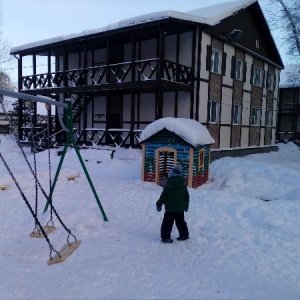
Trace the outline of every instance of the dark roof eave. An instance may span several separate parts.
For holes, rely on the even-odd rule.
[[[39,52],[44,51],[49,49],[49,45],[52,48],[57,48],[68,44],[77,43],[81,41],[85,41],[99,37],[106,37],[112,35],[143,29],[147,27],[151,28],[153,26],[157,27],[157,25],[161,26],[167,23],[176,22],[176,23],[188,26],[201,26],[205,27],[209,25],[193,21],[187,20],[178,19],[173,17],[166,17],[161,19],[160,19],[142,23],[115,29],[111,29],[106,31],[102,31],[83,36],[79,36],[72,38],[50,43],[45,44],[38,46],[34,46],[34,43],[31,47],[22,50],[10,51],[10,55],[25,54],[30,54],[33,52]]]

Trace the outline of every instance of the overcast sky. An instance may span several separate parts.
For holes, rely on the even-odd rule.
[[[67,35],[73,33],[78,33],[87,29],[93,29],[107,25],[124,19],[158,11],[171,10],[186,11],[204,6],[215,3],[227,2],[229,0],[130,0],[116,0],[112,1],[92,0],[0,0],[3,21],[2,28],[3,33],[13,46],[17,46],[28,43],[61,35]]]

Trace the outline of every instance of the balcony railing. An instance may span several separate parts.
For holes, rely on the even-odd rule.
[[[192,85],[193,73],[192,68],[166,60],[164,61],[162,71],[159,67],[159,58],[153,58],[155,59],[140,60],[132,62],[124,62],[116,64],[102,65],[93,67],[47,73],[26,76],[22,76],[22,90],[35,89],[54,88],[75,87],[89,85],[104,85],[128,82],[137,81],[143,81],[163,79],[172,82],[176,82],[188,85]]]

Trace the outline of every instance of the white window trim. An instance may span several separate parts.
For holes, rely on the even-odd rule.
[[[251,125],[254,126],[260,126],[261,124],[261,114],[262,110],[254,107],[252,107],[251,110]],[[254,114],[252,113],[255,112]]]
[[[232,121],[233,125],[240,125],[241,123],[241,106],[239,105],[233,105],[233,110]],[[237,108],[237,116],[235,119],[236,109],[234,108]],[[235,121],[236,120],[238,121]]]
[[[221,74],[222,58],[222,51],[214,48],[212,48],[211,57],[211,67],[210,71],[217,74]],[[215,69],[215,64],[216,58],[215,54],[218,53],[219,59],[217,67],[217,69]]]
[[[220,104],[219,102],[214,100],[210,100],[209,103],[210,104],[209,107],[210,108],[209,111],[209,123],[214,124],[220,123],[219,122],[219,116]],[[215,119],[216,120],[212,121],[212,114],[213,116],[212,111],[213,107],[215,108]],[[213,106],[212,103],[216,104]]]

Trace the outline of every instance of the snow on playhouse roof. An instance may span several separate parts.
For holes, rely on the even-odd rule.
[[[170,10],[151,13],[123,20],[100,28],[88,30],[79,33],[75,33],[68,35],[59,36],[11,48],[11,54],[37,47],[83,37],[114,30],[151,22],[170,18],[210,25],[211,26],[218,24],[221,20],[234,14],[240,10],[245,8],[258,1],[256,0],[235,0],[200,8],[198,9],[185,12],[181,12]]]
[[[148,125],[142,132],[140,138],[140,142],[144,141],[155,134],[164,129],[166,129],[178,135],[188,143],[194,146],[209,144],[215,143],[214,139],[212,138],[207,129],[207,128],[197,121],[192,119],[166,117],[168,118],[162,118],[155,121]]]

